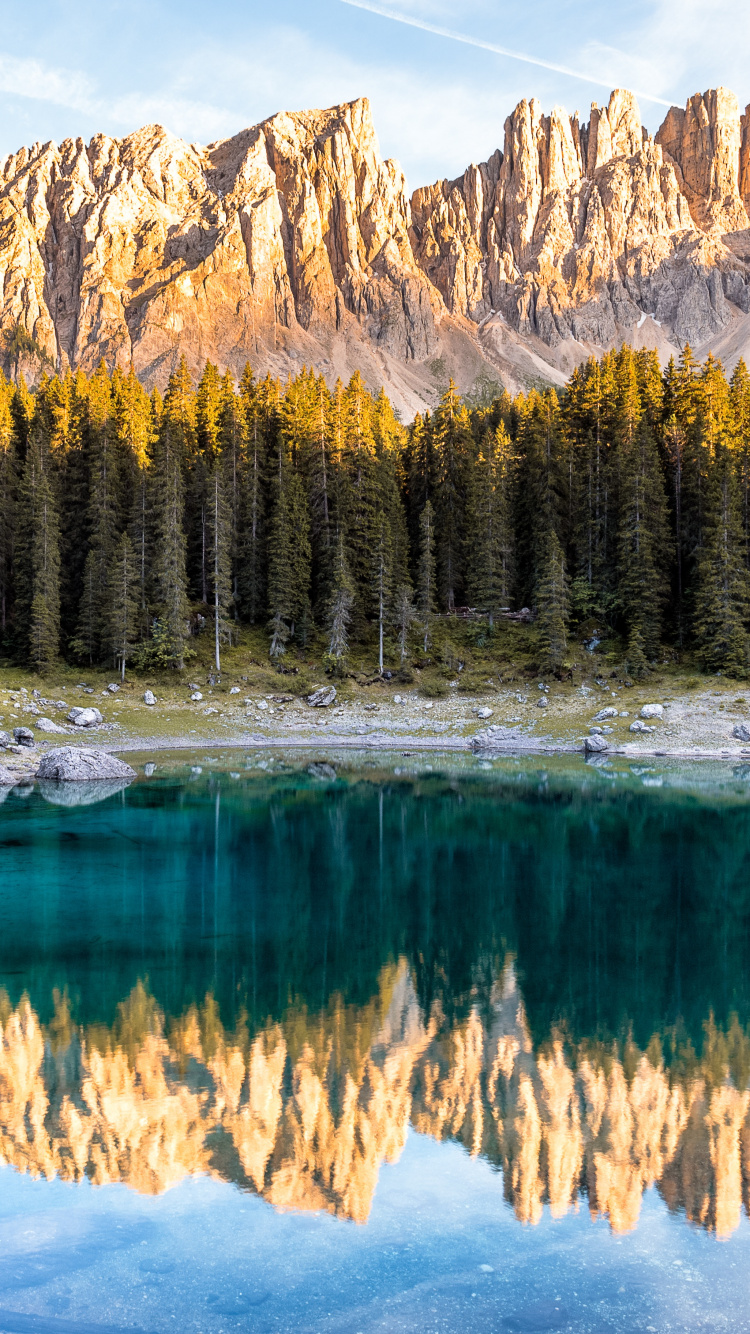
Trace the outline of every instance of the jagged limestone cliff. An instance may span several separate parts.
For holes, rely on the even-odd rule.
[[[481,324],[483,346],[490,357],[507,339],[506,328],[556,349],[572,341],[585,347],[610,347],[624,338],[671,350],[687,343],[730,353],[725,333],[750,310],[750,217],[750,151],[747,114],[741,118],[735,96],[721,89],[691,98],[685,112],[673,108],[653,140],[642,127],[636,100],[628,92],[614,91],[605,110],[593,106],[588,126],[558,109],[545,117],[537,101],[522,102],[505,124],[505,149],[459,179],[416,192],[412,200],[412,243],[417,260],[440,291],[449,310]],[[750,338],[743,320],[734,340]]]
[[[558,108],[546,117],[536,101],[520,103],[506,122],[504,148],[454,182],[442,181],[409,197],[400,167],[381,158],[366,98],[322,112],[283,113],[208,148],[187,144],[153,125],[120,140],[103,137],[23,148],[0,166],[0,354],[10,372],[130,362],[147,384],[163,384],[181,353],[197,371],[208,358],[238,374],[248,359],[257,370],[281,373],[311,363],[331,381],[359,367],[373,387],[383,384],[407,413],[430,402],[451,372],[465,391],[482,378],[515,387],[536,377],[561,381],[576,360],[626,338],[671,351],[686,342],[735,360],[750,337],[750,120],[731,93],[720,89],[690,98],[685,111],[673,107],[653,140],[643,129],[634,96],[618,89],[584,126]]]

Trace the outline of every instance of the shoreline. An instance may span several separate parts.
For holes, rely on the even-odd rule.
[[[501,758],[516,755],[579,755],[584,759],[601,761],[611,756],[628,759],[655,758],[690,760],[724,760],[750,763],[750,747],[744,750],[648,747],[640,745],[611,746],[604,752],[586,752],[581,745],[518,739],[505,745],[474,748],[469,738],[452,738],[398,737],[391,735],[375,738],[334,735],[325,739],[275,736],[269,737],[251,734],[219,740],[215,738],[160,737],[151,739],[129,738],[121,744],[106,744],[98,748],[114,754],[143,753],[147,751],[171,751],[203,749],[263,750],[267,749],[312,750],[338,750],[378,752],[422,752],[426,754],[441,752],[473,754],[479,759]]]
[[[16,682],[0,690],[0,725],[9,735],[19,724],[32,728],[36,745],[22,752],[9,747],[0,754],[0,765],[20,779],[34,778],[41,754],[67,746],[97,749],[125,757],[203,751],[378,754],[453,755],[482,760],[580,755],[593,766],[613,760],[637,763],[658,760],[700,765],[700,761],[750,765],[750,686],[723,679],[664,678],[632,687],[601,679],[592,685],[567,683],[509,684],[471,693],[452,687],[440,698],[428,698],[413,688],[406,692],[392,684],[367,691],[346,683],[331,706],[312,706],[308,699],[239,679],[204,688],[199,700],[187,696],[184,683],[155,683],[153,692],[132,679],[114,692],[104,676],[94,685],[57,683],[46,698]],[[75,727],[69,716],[71,705],[98,706],[100,723],[86,728]],[[588,738],[598,733],[607,749],[586,751]]]

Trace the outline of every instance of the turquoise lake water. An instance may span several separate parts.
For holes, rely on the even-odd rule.
[[[352,1332],[750,1330],[750,768],[678,765],[433,757],[228,752],[156,756],[156,771],[119,790],[30,785],[7,793],[0,807],[0,1331]]]

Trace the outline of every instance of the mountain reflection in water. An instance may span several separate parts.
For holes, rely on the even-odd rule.
[[[197,1173],[231,1181],[282,1209],[318,1210],[365,1223],[383,1164],[399,1159],[409,1128],[440,1141],[452,1140],[498,1167],[497,1187],[523,1223],[564,1215],[582,1199],[618,1233],[636,1227],[644,1191],[655,1184],[669,1209],[723,1236],[750,1210],[750,816],[743,782],[712,796],[615,784],[595,774],[573,781],[546,773],[399,777],[357,771],[322,786],[305,771],[141,782],[89,808],[52,807],[38,794],[4,802],[0,819],[4,879],[0,901],[0,1162],[39,1176],[125,1185],[154,1195]]]
[[[727,1034],[709,1024],[700,1061],[688,1043],[667,1069],[658,1036],[643,1053],[633,1043],[568,1045],[560,1034],[534,1050],[513,963],[509,960],[491,990],[486,1019],[475,1005],[462,1022],[446,1022],[438,1003],[424,1016],[408,964],[404,959],[382,971],[378,993],[365,1008],[334,1003],[318,1016],[296,1008],[255,1034],[225,1032],[212,999],[169,1022],[141,984],[121,1006],[113,1029],[73,1027],[65,998],[58,997],[53,1021],[45,1029],[26,999],[13,1011],[4,998],[0,1052],[0,1160],[24,1172],[99,1183],[123,1182],[139,1192],[159,1193],[191,1174],[210,1173],[259,1194],[276,1207],[326,1211],[362,1222],[368,1218],[381,1164],[398,1159],[409,1127],[440,1140],[452,1139],[503,1169],[498,1185],[521,1222],[539,1222],[544,1203],[560,1218],[585,1194],[593,1215],[604,1214],[618,1233],[636,1226],[643,1192],[654,1182],[670,1209],[722,1235],[731,1232],[750,1203],[749,1039],[736,1022]]]

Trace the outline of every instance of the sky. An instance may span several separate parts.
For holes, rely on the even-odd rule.
[[[606,102],[609,87],[637,90],[643,121],[654,132],[671,102],[682,106],[691,94],[722,83],[737,93],[742,109],[750,99],[750,5],[747,0],[613,0],[510,0],[263,0],[50,0],[6,0],[0,32],[0,158],[24,145],[98,133],[120,136],[153,121],[194,143],[224,138],[281,110],[326,107],[364,95],[370,97],[382,152],[402,163],[411,188],[457,174],[503,145],[503,121],[521,98],[537,97],[546,112],[557,104],[587,120],[591,101]]]

